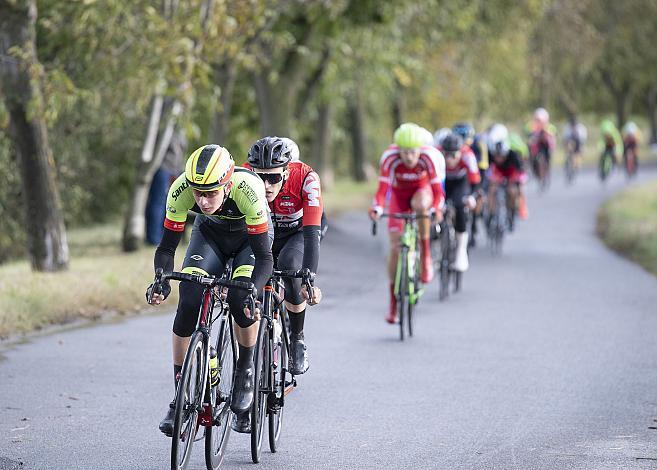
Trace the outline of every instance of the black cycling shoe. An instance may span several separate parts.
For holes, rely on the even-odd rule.
[[[251,433],[250,416],[250,412],[246,412],[239,415],[234,414],[231,422],[231,427],[235,432],[242,433]]]
[[[289,362],[290,372],[294,375],[300,375],[304,373],[308,370],[309,366],[308,358],[306,350],[307,348],[304,342],[304,337],[303,332],[299,334],[291,334],[290,339],[290,355]]]
[[[166,416],[162,420],[159,425],[159,430],[163,433],[169,437],[172,437],[173,431],[173,425],[175,410],[175,402],[171,402],[168,410]]]
[[[242,414],[250,409],[254,395],[254,366],[252,362],[247,368],[236,368],[233,387],[233,392],[230,405],[231,410],[236,414]]]

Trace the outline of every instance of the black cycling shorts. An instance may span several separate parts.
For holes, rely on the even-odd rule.
[[[255,262],[255,258],[248,241],[246,230],[231,231],[224,229],[217,224],[209,221],[206,217],[197,216],[193,226],[190,240],[183,263],[182,272],[216,275],[221,276],[224,272],[226,263],[232,259],[232,279],[241,281],[250,282]],[[174,334],[183,337],[189,337],[195,330],[201,305],[203,287],[195,283],[183,281],[179,283],[179,302],[173,327]],[[245,328],[253,324],[253,320],[246,317],[244,313],[242,304],[246,294],[238,289],[230,289],[227,300],[234,320],[240,327]]]
[[[304,237],[302,231],[298,231],[288,237],[275,239],[272,248],[276,269],[283,270],[297,270],[302,269],[304,248]],[[283,278],[285,289],[285,300],[294,305],[300,305],[304,300],[301,296],[301,279],[297,279]]]

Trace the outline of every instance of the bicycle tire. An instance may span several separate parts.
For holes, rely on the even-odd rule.
[[[452,236],[451,229],[446,222],[442,231],[441,244],[440,280],[439,300],[442,301],[448,297],[449,293],[450,271],[450,263]]]
[[[181,372],[181,376],[176,393],[176,403],[174,417],[171,453],[171,470],[181,470],[185,468],[188,462],[196,433],[198,429],[198,410],[202,403],[204,391],[202,386],[204,379],[205,363],[204,336],[199,330],[192,335]],[[181,442],[184,444],[181,449]]]
[[[601,156],[599,167],[599,172],[601,181],[604,182],[608,177],[611,171],[611,167],[613,163],[612,159],[609,155],[609,151],[605,150]]]
[[[269,328],[266,320],[261,319],[257,338],[254,365],[254,396],[252,406],[250,411],[251,415],[251,454],[253,463],[258,463],[260,460],[262,447],[264,424],[264,420],[266,412],[266,402],[267,376],[270,367],[269,358]]]
[[[574,157],[570,151],[566,157],[565,166],[565,170],[566,184],[570,184],[574,183],[575,177]]]
[[[215,421],[212,426],[206,427],[205,434],[205,458],[207,470],[218,470],[225,456],[225,449],[230,435],[232,414],[230,410],[229,401],[233,383],[233,376],[235,364],[234,348],[234,339],[230,331],[231,325],[228,317],[222,317],[216,345],[218,368],[220,374],[219,382],[215,388],[215,410],[220,406],[219,410],[214,412]]]
[[[398,310],[398,318],[400,329],[400,339],[402,342],[405,338],[405,333],[404,329],[406,320],[407,306],[409,302],[408,282],[408,269],[407,265],[408,259],[408,247],[403,246],[399,255],[399,265],[400,263],[399,271],[397,308]]]
[[[274,345],[274,358],[276,358],[276,350],[278,353],[278,362],[273,375],[273,387],[274,393],[269,395],[270,399],[268,405],[268,433],[270,450],[273,454],[278,450],[283,423],[283,413],[284,409],[281,403],[285,396],[286,380],[286,366],[288,363],[288,355],[289,336],[287,333],[287,325],[282,320],[281,324],[282,328],[280,342]],[[279,313],[279,322],[283,317],[285,307],[281,305],[281,310]]]
[[[415,304],[419,301],[418,294],[420,283],[420,261],[418,248],[417,246],[414,255],[415,259],[414,261],[413,276],[410,281],[412,284],[412,290],[409,285],[409,291],[413,290],[412,291],[414,295],[413,301],[409,298],[407,316],[408,317],[407,324],[408,333],[409,337],[413,337],[413,328],[414,322],[413,315]]]

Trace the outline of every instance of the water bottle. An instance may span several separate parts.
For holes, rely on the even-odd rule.
[[[212,347],[210,347],[210,376],[211,386],[215,386],[219,383],[218,363],[218,359],[216,350]]]

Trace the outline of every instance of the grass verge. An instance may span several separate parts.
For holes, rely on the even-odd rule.
[[[153,276],[153,261],[154,247],[145,247],[134,253],[127,254],[120,251],[121,223],[116,223],[70,230],[68,236],[71,258],[69,270],[57,273],[43,273],[33,272],[28,261],[24,260],[0,265],[0,340],[58,325],[88,320],[96,320],[108,314],[128,315],[150,308],[145,304],[144,293]],[[359,183],[340,181],[324,194],[326,210],[333,216],[348,210],[359,210],[367,207],[375,191],[375,183]],[[165,304],[170,310],[177,305],[177,287]],[[182,240],[175,259],[181,263],[186,245],[186,240]]]
[[[657,180],[628,189],[608,200],[601,208],[598,214],[597,225],[598,234],[608,246],[624,256],[638,263],[651,273],[657,275]]]

